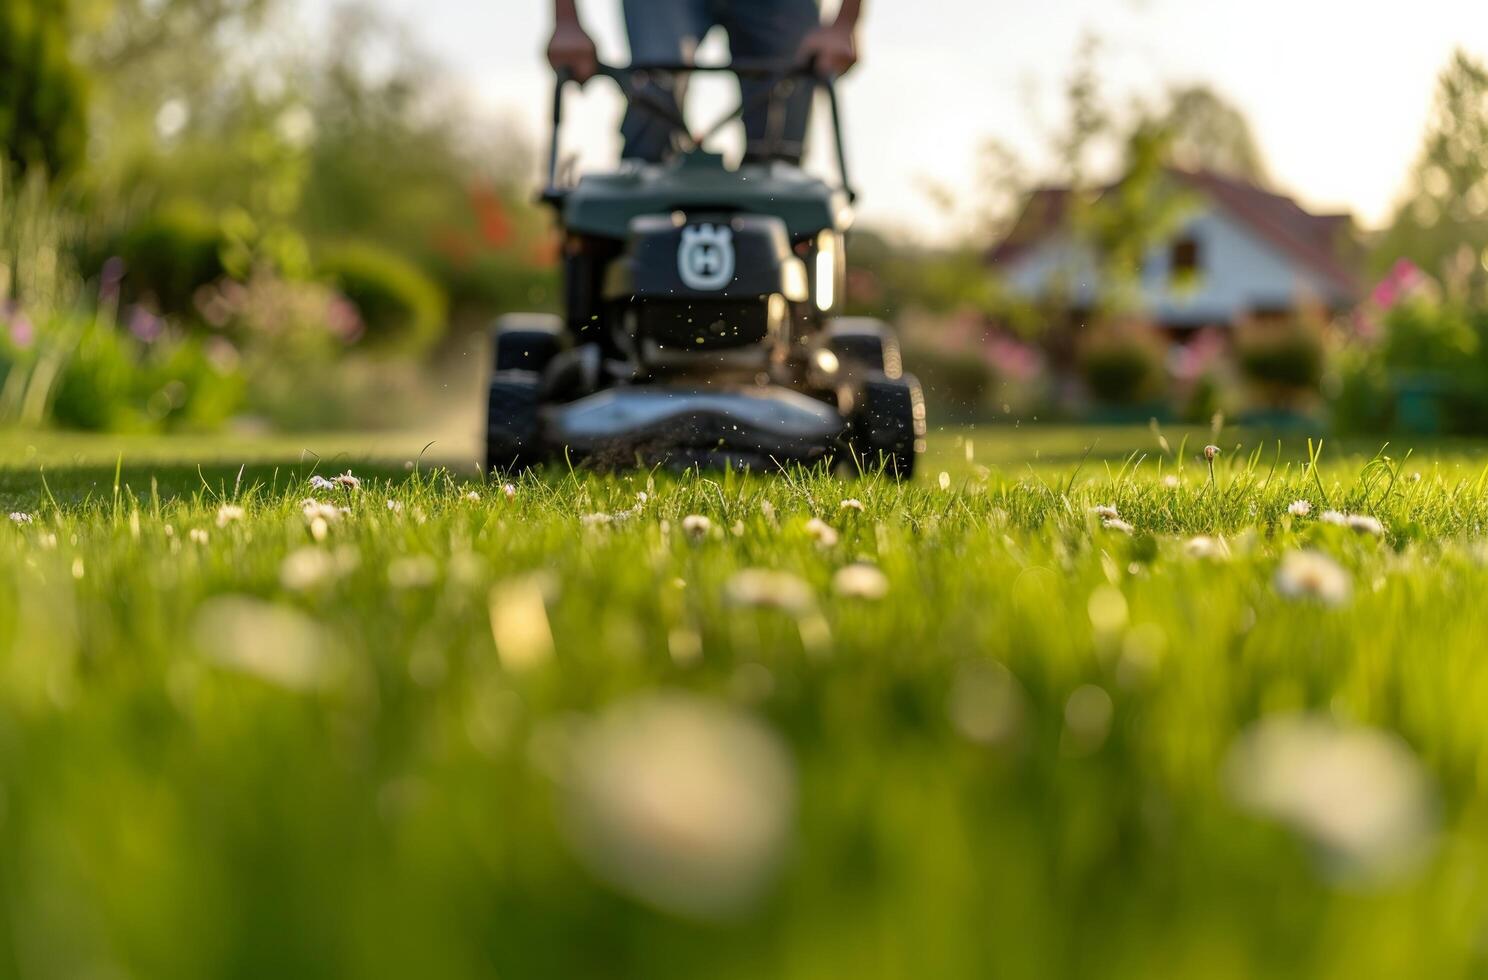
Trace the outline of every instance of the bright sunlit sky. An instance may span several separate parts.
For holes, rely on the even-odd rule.
[[[1172,82],[1208,82],[1247,113],[1278,185],[1310,207],[1351,210],[1367,225],[1384,220],[1419,145],[1437,75],[1456,46],[1488,58],[1488,2],[1481,0],[901,0],[865,0],[860,65],[842,84],[850,154],[863,222],[892,226],[928,239],[944,238],[956,230],[955,218],[938,210],[922,190],[928,180],[955,188],[972,186],[978,143],[994,134],[1036,165],[1062,105],[1062,83],[1083,34],[1094,31],[1104,42],[1101,70],[1112,104],[1159,94]],[[550,27],[551,0],[375,0],[375,5],[407,23],[424,47],[443,59],[480,106],[520,117],[534,141],[543,133],[552,80],[540,55]],[[617,153],[618,98],[597,81],[576,104],[564,138],[569,149],[584,147],[583,167],[600,167]],[[627,55],[618,0],[579,0],[580,13],[606,60],[623,63]],[[722,105],[722,91],[695,88],[691,109],[696,120]],[[702,54],[727,52],[716,35]]]

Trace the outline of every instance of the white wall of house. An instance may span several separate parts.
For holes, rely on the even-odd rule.
[[[1229,322],[1251,310],[1293,307],[1305,302],[1333,302],[1337,291],[1324,279],[1217,207],[1209,206],[1197,212],[1171,240],[1192,238],[1198,245],[1198,275],[1175,277],[1170,267],[1172,241],[1150,251],[1144,262],[1140,284],[1147,314],[1160,322]],[[1089,249],[1062,233],[1051,236],[1001,267],[1012,290],[1031,299],[1042,296],[1059,282],[1074,305],[1091,305],[1097,296],[1098,270]]]

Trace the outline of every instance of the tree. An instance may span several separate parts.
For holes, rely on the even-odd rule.
[[[1265,163],[1248,121],[1241,111],[1207,86],[1193,85],[1172,90],[1160,122],[1168,134],[1167,156],[1177,166],[1191,170],[1208,170],[1263,186],[1268,180]]]
[[[7,0],[0,4],[0,153],[5,163],[21,171],[37,166],[54,175],[64,174],[81,162],[87,139],[85,77],[70,54],[71,14],[67,0]]]
[[[1459,50],[1440,76],[1433,110],[1422,147],[1410,178],[1376,256],[1376,263],[1384,267],[1403,257],[1440,276],[1450,291],[1460,297],[1488,298],[1488,67]]]

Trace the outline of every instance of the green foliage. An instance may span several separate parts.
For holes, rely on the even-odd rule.
[[[87,142],[87,112],[86,79],[68,51],[71,42],[69,4],[66,0],[7,0],[0,4],[0,171],[6,163],[21,172],[35,165],[54,175],[66,175],[82,161]]]
[[[1358,343],[1342,354],[1331,393],[1334,414],[1344,431],[1380,432],[1396,426],[1432,432],[1481,433],[1488,431],[1488,309],[1466,307],[1455,301],[1440,302],[1416,299],[1401,303],[1385,314],[1383,336],[1374,344]]]
[[[1392,371],[1459,373],[1472,364],[1486,338],[1478,335],[1472,315],[1456,304],[1442,304],[1426,301],[1407,301],[1396,306],[1387,314],[1380,353],[1385,366]]]
[[[1235,344],[1238,364],[1244,377],[1253,383],[1270,390],[1285,400],[1318,390],[1323,375],[1327,352],[1321,326],[1308,320],[1302,319],[1282,323],[1246,325],[1238,331]]]
[[[123,260],[125,296],[131,300],[148,303],[164,314],[195,314],[195,295],[201,288],[215,283],[227,273],[223,258],[227,243],[220,221],[200,205],[179,201],[160,209],[137,223],[124,234],[117,247],[117,256]]]
[[[1142,404],[1161,394],[1164,371],[1164,345],[1151,329],[1140,324],[1101,324],[1091,329],[1081,340],[1077,357],[1080,374],[1089,392],[1099,402],[1116,407]]]
[[[1160,118],[1161,127],[1169,134],[1168,157],[1175,164],[1187,170],[1207,170],[1264,186],[1268,181],[1266,165],[1248,120],[1240,109],[1205,84],[1178,87],[1169,93],[1167,105]]]
[[[1342,351],[1335,357],[1331,375],[1327,380],[1325,391],[1328,396],[1330,418],[1334,431],[1344,435],[1389,432],[1394,428],[1395,404],[1390,378],[1381,359],[1370,350],[1355,346]]]
[[[336,288],[357,308],[365,328],[364,342],[370,347],[386,350],[422,350],[439,337],[445,326],[445,300],[438,287],[414,265],[392,253],[366,243],[354,243],[323,249],[316,258],[317,276]]]
[[[49,420],[57,425],[78,430],[119,433],[218,428],[240,405],[243,394],[242,377],[213,363],[198,341],[164,335],[145,345],[111,322],[90,320],[53,325],[52,333],[71,340],[60,352],[60,365],[50,396]]]
[[[996,379],[995,371],[978,352],[957,351],[926,345],[906,346],[903,355],[905,369],[915,374],[922,384],[925,395],[935,417],[946,419],[974,419],[984,412],[989,393]]]

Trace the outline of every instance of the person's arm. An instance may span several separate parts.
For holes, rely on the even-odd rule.
[[[582,83],[594,75],[598,67],[598,56],[595,44],[584,30],[578,16],[575,0],[554,0],[554,29],[547,48],[548,61],[555,71],[568,71],[574,79]],[[856,6],[856,0],[845,0],[852,3]]]
[[[856,38],[856,27],[861,14],[861,0],[842,0],[838,13],[832,24],[819,27],[806,37],[798,54],[800,62],[811,65],[820,75],[834,77],[843,74],[857,63]]]

